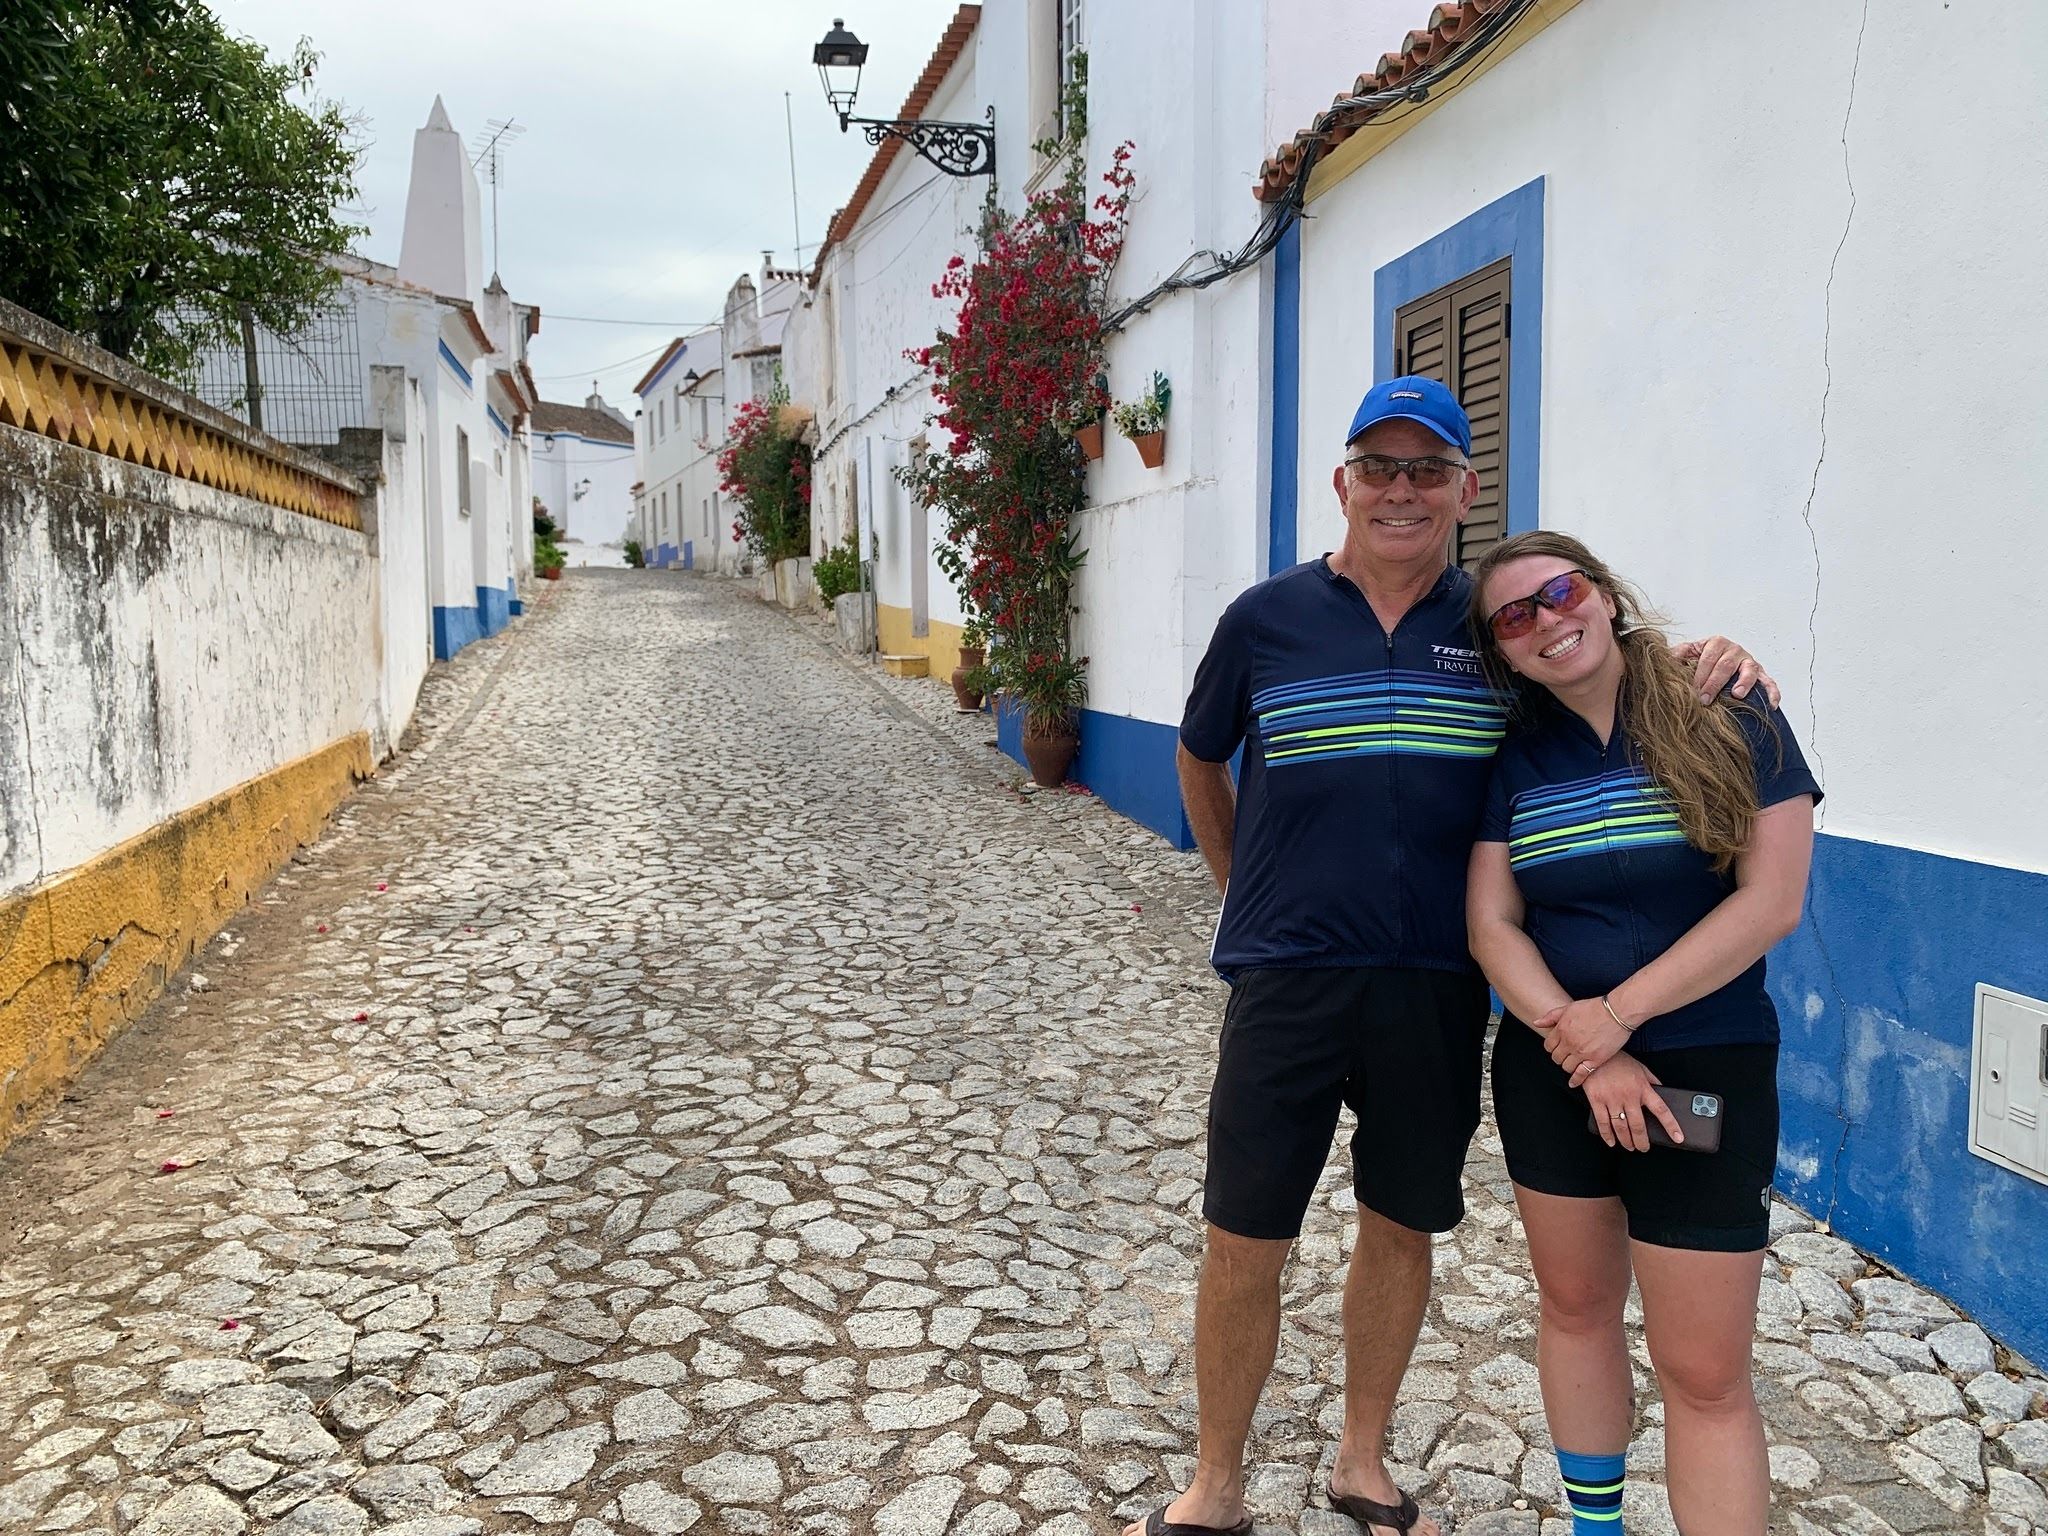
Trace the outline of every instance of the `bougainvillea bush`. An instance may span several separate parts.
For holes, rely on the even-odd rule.
[[[1027,728],[1042,734],[1064,732],[1085,695],[1086,658],[1071,655],[1072,584],[1083,560],[1071,523],[1087,497],[1085,461],[1070,434],[1076,424],[1098,418],[1108,401],[1101,380],[1102,322],[1109,278],[1122,246],[1134,179],[1128,142],[1119,148],[1091,205],[1078,163],[1065,181],[1037,195],[1014,222],[991,212],[977,259],[955,256],[934,289],[935,296],[959,301],[957,320],[929,347],[908,354],[933,373],[940,446],[899,471],[906,486],[942,513],[944,537],[937,559],[956,587],[964,612],[989,638],[988,683],[1014,696],[1027,710]]]
[[[716,464],[722,493],[732,498],[738,509],[732,531],[735,542],[769,563],[810,553],[811,450],[801,442],[798,431],[784,420],[787,395],[779,391],[770,398],[745,401],[736,412],[726,447],[719,453]]]

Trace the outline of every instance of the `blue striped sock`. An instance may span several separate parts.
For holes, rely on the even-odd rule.
[[[1581,1455],[1560,1449],[1556,1452],[1573,1519],[1573,1536],[1618,1536],[1623,1531],[1621,1509],[1625,1467],[1625,1453],[1597,1456]]]

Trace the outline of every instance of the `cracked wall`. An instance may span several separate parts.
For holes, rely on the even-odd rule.
[[[166,979],[305,841],[372,762],[372,733],[381,723],[380,569],[369,536],[9,427],[0,427],[0,1142],[159,992]]]
[[[1302,239],[1298,548],[1309,556],[1334,544],[1341,524],[1319,488],[1374,356],[1372,276],[1496,200],[1541,178],[1544,198],[1540,319],[1517,304],[1511,348],[1541,337],[1539,524],[1576,533],[1643,587],[1680,634],[1729,633],[1756,651],[1786,688],[1785,711],[1826,788],[1806,923],[1769,962],[1782,1023],[1780,1188],[1863,1247],[1944,1293],[2024,1353],[2048,1356],[2048,1188],[1969,1153],[1968,1109],[1975,984],[2048,998],[2048,708],[2031,631],[2048,557],[2043,423],[2048,423],[2048,289],[2037,272],[2048,231],[2048,97],[2040,88],[2048,9],[1959,0],[1803,7],[1790,49],[1757,51],[1756,39],[1783,33],[1784,9],[1754,0],[1699,7],[1647,0],[1617,26],[1612,6],[1577,4],[1480,78],[1340,150],[1359,163],[1311,199]],[[1946,88],[1929,62],[1968,59],[1967,80]]]

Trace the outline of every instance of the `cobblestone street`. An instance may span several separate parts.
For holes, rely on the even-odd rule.
[[[1021,794],[985,718],[956,716],[941,686],[889,679],[830,650],[825,629],[702,577],[586,569],[429,681],[417,739],[0,1161],[0,1531],[40,1532],[639,1536],[699,1532],[997,1536],[1105,1532],[1171,1494],[1195,1450],[1190,1337],[1205,1100],[1223,991],[1204,961],[1215,901],[1201,866],[1081,794]],[[2048,1389],[1948,1307],[1780,1208],[1757,1353],[1782,1531],[1847,1535],[2048,1531]],[[1469,1219],[1436,1249],[1438,1288],[1394,1431],[1402,1481],[1457,1533],[1567,1533],[1536,1386],[1534,1287],[1490,1127],[1469,1166]],[[1351,1533],[1321,1493],[1340,1408],[1339,1303],[1350,1207],[1345,1166],[1334,1160],[1292,1269],[1279,1367],[1254,1431],[1251,1497],[1264,1531]],[[1638,1339],[1645,1417],[1630,1460],[1629,1531],[1666,1532],[1659,1413]]]

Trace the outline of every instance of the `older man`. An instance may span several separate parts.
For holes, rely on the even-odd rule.
[[[1505,712],[1483,677],[1466,626],[1470,579],[1446,560],[1451,536],[1478,492],[1467,417],[1443,383],[1409,376],[1374,386],[1356,412],[1332,483],[1348,525],[1342,548],[1252,586],[1223,614],[1187,701],[1177,763],[1195,838],[1225,899],[1212,962],[1232,984],[1211,1103],[1205,1198],[1208,1239],[1196,1306],[1197,1468],[1187,1492],[1129,1529],[1128,1536],[1197,1536],[1249,1532],[1241,1466],[1250,1423],[1278,1346],[1281,1272],[1325,1162],[1341,1105],[1352,1107],[1357,1236],[1344,1294],[1345,1422],[1328,1489],[1331,1503],[1375,1533],[1437,1532],[1385,1470],[1385,1433],[1430,1293],[1431,1237],[1462,1219],[1461,1167],[1478,1120],[1488,993],[1469,956],[1463,906],[1465,873]],[[1740,649],[1718,639],[1697,646],[1702,693],[1761,675]],[[1234,791],[1229,759],[1243,746],[1242,781]]]

